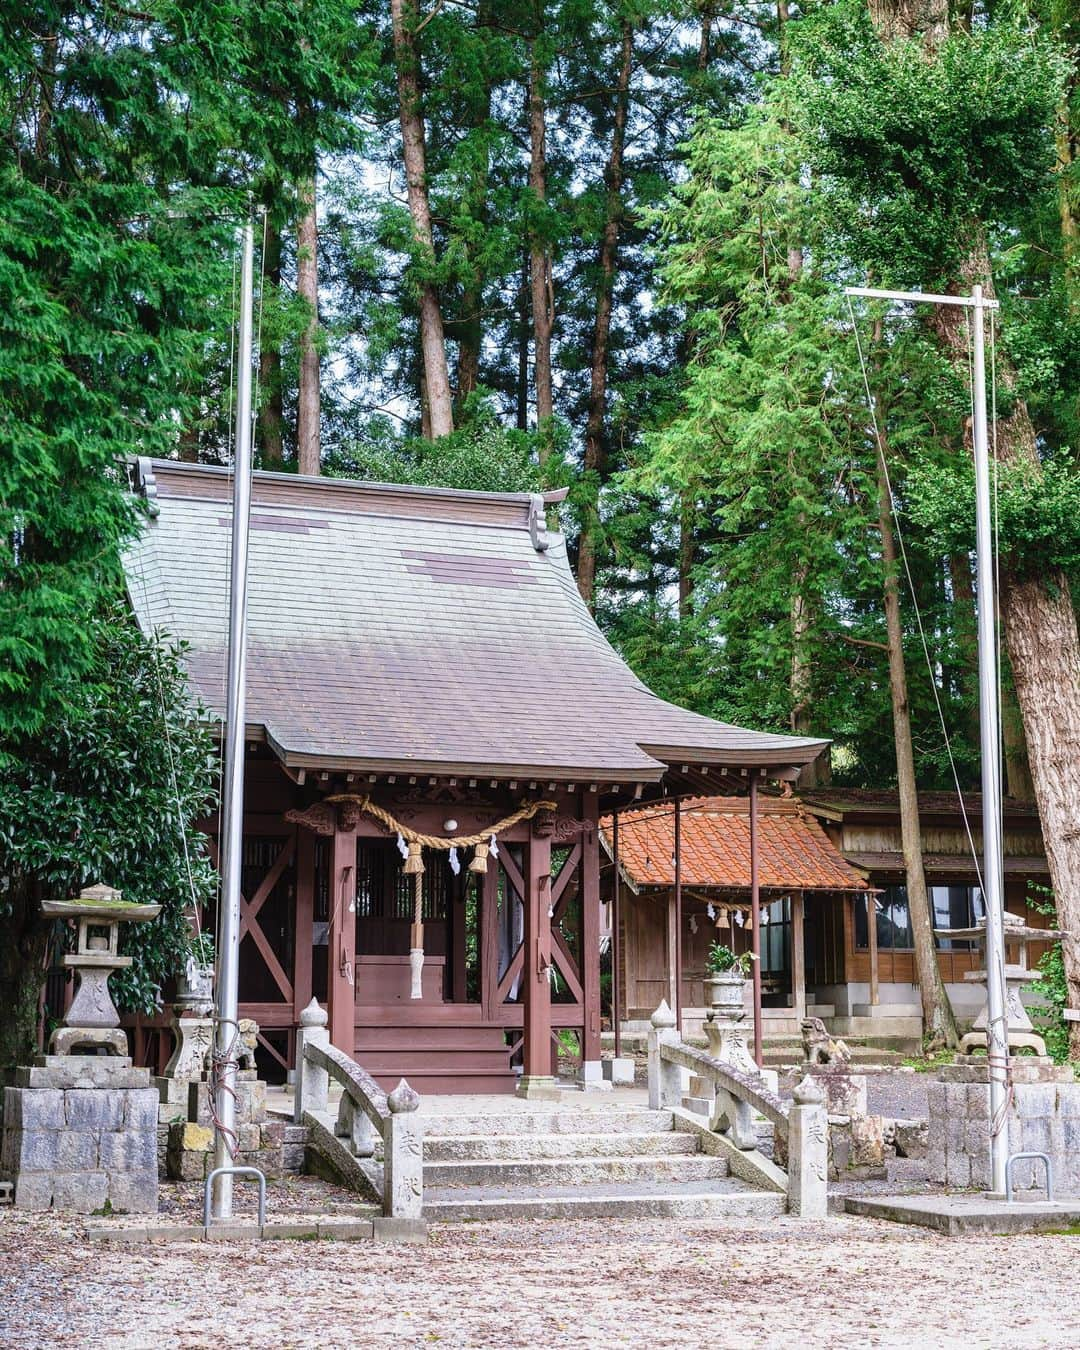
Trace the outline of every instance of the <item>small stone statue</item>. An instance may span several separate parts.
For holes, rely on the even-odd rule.
[[[851,1053],[845,1042],[840,1039],[833,1039],[827,1031],[822,1020],[817,1017],[805,1017],[800,1025],[804,1052],[804,1062],[809,1065],[819,1065],[832,1066],[850,1063]]]

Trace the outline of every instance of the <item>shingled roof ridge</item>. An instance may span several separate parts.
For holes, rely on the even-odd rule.
[[[316,505],[324,509],[341,510],[362,509],[364,497],[383,502],[399,499],[404,503],[437,503],[441,506],[520,508],[520,518],[513,523],[528,529],[530,508],[538,498],[546,507],[565,501],[570,489],[563,488],[540,491],[490,491],[317,475],[302,475],[288,471],[255,470],[252,475],[253,506],[259,506],[260,488],[272,492],[282,506]],[[200,495],[228,500],[233,474],[230,466],[137,456],[128,461],[133,490],[153,504],[158,495],[183,495],[183,487],[200,484]]]

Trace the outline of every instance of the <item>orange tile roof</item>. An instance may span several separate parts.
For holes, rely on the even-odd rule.
[[[805,812],[797,799],[759,798],[759,884],[769,889],[844,890],[872,889],[864,877],[845,861],[815,817]],[[682,882],[684,886],[742,888],[750,887],[749,812],[746,798],[714,797],[683,801],[681,826]],[[674,884],[674,804],[659,804],[619,814],[620,865],[635,885],[669,887]],[[606,816],[600,824],[607,845],[611,845],[612,817]]]

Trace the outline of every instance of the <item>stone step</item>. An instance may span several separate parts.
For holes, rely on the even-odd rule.
[[[523,1109],[526,1105],[515,1100],[506,1102],[507,1109],[498,1113],[444,1112],[423,1113],[425,1137],[471,1136],[609,1134],[650,1134],[671,1131],[674,1125],[672,1113],[643,1107],[617,1110],[598,1108],[593,1110],[577,1108]]]
[[[424,1218],[430,1222],[557,1218],[662,1218],[736,1220],[779,1217],[786,1211],[786,1197],[777,1193],[753,1190],[732,1178],[683,1185],[676,1188],[666,1183],[649,1184],[641,1181],[620,1186],[608,1184],[552,1187],[539,1194],[515,1194],[492,1188],[478,1188],[471,1195],[433,1187],[425,1190]]]
[[[425,1188],[481,1186],[512,1189],[524,1186],[549,1187],[578,1187],[582,1185],[663,1181],[674,1185],[723,1179],[730,1175],[726,1158],[701,1154],[686,1155],[634,1155],[561,1158],[509,1158],[486,1160],[424,1163]]]
[[[611,1157],[642,1156],[686,1156],[698,1153],[698,1141],[692,1134],[670,1131],[666,1133],[601,1133],[530,1135],[495,1135],[487,1133],[474,1135],[426,1136],[424,1146],[425,1167],[433,1163],[514,1159],[571,1159],[600,1156]]]
[[[10,1181],[0,1181],[0,1204],[12,1204],[14,1199],[14,1183]]]

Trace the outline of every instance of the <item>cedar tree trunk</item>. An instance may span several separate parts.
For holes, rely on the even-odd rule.
[[[320,365],[317,344],[318,320],[318,275],[317,252],[318,242],[315,181],[313,177],[299,184],[300,213],[298,223],[297,290],[309,309],[309,318],[300,339],[300,362],[297,429],[297,449],[298,469],[301,474],[316,475],[320,472]]]
[[[624,151],[633,51],[633,29],[630,21],[624,21],[622,28],[620,68],[615,91],[615,114],[611,145],[605,170],[606,212],[599,257],[600,279],[593,333],[590,382],[583,462],[585,473],[591,477],[581,527],[577,577],[579,590],[590,610],[594,603],[599,522],[599,492],[605,466],[605,417],[610,333],[618,242],[623,210]]]
[[[43,968],[49,929],[43,918],[36,896],[29,895],[23,887],[15,885],[7,893],[0,911],[0,1073],[17,1065],[27,1065],[38,1052],[37,1039],[40,994],[44,978]]]
[[[257,414],[257,429],[263,467],[269,469],[281,469],[284,459],[284,419],[280,339],[262,343],[258,354],[260,399]],[[279,292],[281,281],[282,238],[280,228],[268,212],[266,219],[263,266],[264,281]]]
[[[431,213],[427,187],[425,139],[419,83],[419,61],[415,36],[418,16],[416,0],[390,0],[400,117],[409,209],[412,218],[414,238],[426,268],[433,266],[435,259]],[[419,321],[426,399],[425,425],[432,440],[453,432],[452,400],[442,316],[434,283],[429,278],[420,285]]]
[[[957,1047],[959,1040],[954,1014],[940,974],[923,863],[923,853],[899,604],[899,583],[897,551],[892,525],[891,500],[884,465],[884,446],[879,449],[878,479],[879,495],[879,520],[884,571],[884,602],[887,630],[889,667],[903,852],[916,964],[924,1022],[924,1032],[929,1048]]]
[[[534,369],[537,426],[540,433],[538,453],[542,466],[551,453],[552,443],[553,392],[551,347],[554,322],[554,302],[551,247],[542,230],[534,227],[530,229],[529,269],[533,323]],[[528,95],[528,117],[530,146],[529,187],[539,206],[546,202],[546,147],[545,106],[541,73],[534,40],[530,45],[530,65]]]

